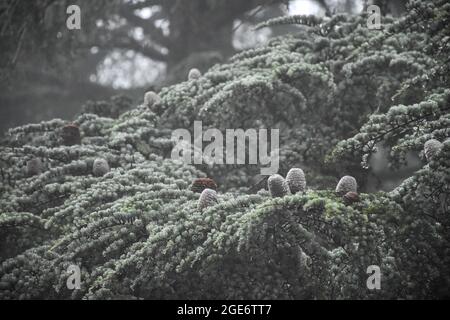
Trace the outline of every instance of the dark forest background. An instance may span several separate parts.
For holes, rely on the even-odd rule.
[[[31,122],[37,122],[57,117],[68,120],[81,111],[83,105],[89,100],[106,100],[115,95],[128,95],[135,105],[141,101],[144,93],[150,89],[157,91],[162,87],[185,80],[188,70],[194,67],[204,71],[216,63],[222,62],[239,50],[256,46],[269,38],[289,31],[289,27],[254,31],[251,26],[273,17],[294,14],[305,14],[330,15],[335,12],[359,12],[372,3],[379,5],[383,15],[401,15],[404,10],[406,1],[316,0],[154,0],[98,0],[94,1],[42,0],[0,0],[0,135],[9,128]],[[66,26],[67,15],[66,10],[71,3],[81,7],[81,30],[68,30]]]

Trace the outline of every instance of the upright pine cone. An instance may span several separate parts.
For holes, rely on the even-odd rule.
[[[151,107],[156,104],[160,102],[161,100],[160,96],[156,93],[152,91],[148,91],[150,92],[146,92],[144,98],[144,103],[147,107]]]
[[[342,177],[337,185],[336,189],[336,193],[342,196],[349,192],[357,192],[357,183],[355,178],[351,176],[345,176],[343,177]]]
[[[26,166],[26,173],[28,176],[32,176],[37,175],[41,173],[43,169],[43,165],[41,160],[38,158],[32,158],[31,160],[27,161]]]
[[[81,144],[81,137],[79,127],[74,124],[69,124],[65,126],[64,126],[62,130],[62,134],[63,144],[67,146],[71,146],[74,145]]]
[[[201,211],[206,208],[214,205],[218,203],[216,191],[211,189],[205,188],[202,192],[198,201],[198,210]]]
[[[424,151],[427,161],[431,161],[434,156],[442,149],[443,145],[441,142],[435,139],[431,139],[427,141],[426,141],[424,145]]]
[[[92,171],[95,176],[102,176],[109,172],[110,171],[110,167],[107,161],[108,160],[106,160],[102,158],[96,158],[93,163],[93,167]]]
[[[198,69],[194,68],[190,70],[188,76],[188,80],[195,80],[199,79],[202,75],[200,71]]]
[[[289,187],[291,193],[294,194],[298,192],[305,192],[306,188],[306,181],[304,173],[302,169],[298,168],[294,168],[290,169],[286,177],[286,181]]]
[[[272,197],[282,197],[289,194],[289,187],[287,183],[284,178],[280,175],[278,174],[273,174],[275,175],[271,175],[268,179],[268,188],[270,193]]]
[[[207,188],[214,190],[217,190],[217,185],[214,180],[213,180],[209,178],[198,178],[193,181],[190,187],[190,190],[196,193],[201,193]]]

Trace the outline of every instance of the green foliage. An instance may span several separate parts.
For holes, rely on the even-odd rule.
[[[317,26],[320,22],[321,24],[322,19],[316,16],[312,15],[296,15],[292,16],[285,16],[271,19],[262,23],[258,24],[255,28],[256,29],[280,25],[294,24],[310,26]]]
[[[386,19],[382,32],[365,29],[365,16],[335,16],[328,21],[333,27],[323,34],[302,30],[297,34],[273,39],[265,46],[240,53],[225,64],[217,65],[198,78],[163,89],[156,104],[146,103],[120,115],[84,113],[70,125],[79,128],[79,142],[68,146],[61,137],[67,122],[56,120],[11,129],[1,146],[0,225],[0,299],[58,298],[79,299],[145,298],[305,299],[449,298],[450,241],[449,237],[450,149],[448,72],[436,71],[438,65],[448,69],[448,47],[445,41],[450,6],[443,1],[413,1],[406,16],[398,20]],[[280,128],[280,174],[284,175],[292,167],[302,167],[310,189],[291,195],[282,176],[268,182],[281,182],[287,192],[249,192],[254,181],[255,166],[230,166],[196,167],[171,160],[171,129],[191,128],[194,120],[202,120],[205,128]],[[422,167],[390,193],[364,193],[370,157],[380,145],[390,150],[390,162],[399,168],[407,151],[423,155],[424,143],[434,138],[443,144]],[[336,194],[334,188],[339,177],[350,174],[356,178],[360,192],[357,202]],[[215,193],[205,188],[202,200],[190,187],[197,178],[213,177],[221,189]],[[381,290],[367,290],[367,269],[369,265],[378,265],[382,271]],[[73,264],[81,267],[81,290],[67,290],[68,267]],[[99,175],[92,173],[95,159],[103,159],[110,167]],[[34,159],[41,159],[41,168],[30,175],[26,165]],[[441,39],[442,47],[435,48],[435,39]]]

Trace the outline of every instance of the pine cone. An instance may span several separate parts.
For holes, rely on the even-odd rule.
[[[156,93],[152,91],[148,91],[150,92],[145,93],[144,99],[144,103],[147,107],[151,107],[156,104],[159,103],[160,103],[161,99],[160,96]]]
[[[290,169],[286,177],[286,181],[289,187],[291,193],[294,194],[298,192],[305,192],[306,188],[306,181],[304,173],[302,169],[298,168],[294,168]]]
[[[357,183],[355,178],[351,176],[345,176],[343,177],[342,177],[337,185],[336,189],[336,193],[342,196],[349,192],[357,192]]]
[[[271,175],[268,179],[268,188],[272,197],[282,197],[289,194],[289,187],[287,183],[284,178],[280,175],[278,174],[273,174],[275,175]]]
[[[27,161],[26,166],[26,172],[28,176],[32,176],[37,175],[41,173],[43,169],[43,165],[41,160],[38,158],[32,158],[31,160]]]
[[[195,80],[199,79],[202,75],[200,71],[198,69],[194,68],[190,70],[188,76],[188,80]]]
[[[190,187],[190,190],[196,193],[201,193],[207,188],[214,190],[217,190],[217,185],[214,180],[213,180],[209,178],[198,178],[193,181]]]
[[[217,198],[217,194],[215,190],[209,189],[208,188],[203,190],[198,201],[198,210],[201,211],[206,208],[214,205],[218,202]]]
[[[343,197],[344,203],[348,205],[353,204],[351,203],[359,202],[359,194],[356,192],[349,191],[351,192],[347,192]]]
[[[109,172],[110,170],[109,164],[108,164],[107,160],[106,160],[102,158],[96,158],[93,163],[93,167],[92,171],[95,176],[102,176]]]
[[[79,127],[74,124],[69,124],[65,126],[64,126],[62,130],[62,134],[63,144],[67,146],[71,146],[74,145],[81,144],[81,137]]]
[[[427,141],[426,141],[424,145],[424,150],[425,156],[428,162],[431,161],[434,156],[442,149],[443,145],[441,142],[435,139],[431,139]]]

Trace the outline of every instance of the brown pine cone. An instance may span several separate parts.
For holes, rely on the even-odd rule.
[[[343,196],[344,202],[345,203],[348,205],[353,204],[351,203],[359,202],[360,198],[359,199],[359,194],[356,192],[351,191],[349,192],[348,192]]]
[[[208,188],[208,189],[217,190],[217,185],[214,180],[213,180],[209,178],[198,178],[193,181],[190,187],[190,190],[196,193],[202,193],[203,191],[204,190]]]
[[[76,144],[81,144],[81,137],[79,127],[74,124],[69,124],[62,128],[62,134],[63,144],[67,146],[78,145]]]

